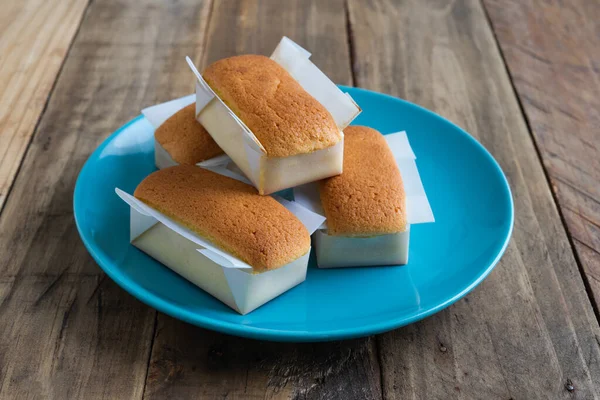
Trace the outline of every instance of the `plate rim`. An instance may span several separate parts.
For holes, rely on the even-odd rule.
[[[416,322],[440,311],[461,299],[475,288],[490,274],[506,251],[512,235],[514,226],[514,201],[511,188],[507,178],[498,162],[484,146],[466,131],[451,121],[417,104],[386,94],[365,89],[338,85],[341,90],[353,92],[362,92],[366,94],[402,103],[409,108],[415,108],[431,117],[439,120],[452,126],[475,145],[492,164],[507,189],[510,217],[510,224],[500,250],[492,262],[468,285],[435,306],[420,310],[408,316],[402,316],[353,328],[331,329],[320,331],[292,330],[283,330],[251,326],[217,319],[185,310],[163,299],[137,283],[118,273],[112,262],[93,246],[90,239],[84,234],[78,214],[82,196],[83,177],[91,167],[92,163],[111,141],[129,127],[144,118],[141,114],[124,124],[105,139],[90,155],[79,172],[75,185],[73,197],[73,213],[78,233],[88,252],[104,272],[123,289],[131,295],[156,310],[196,326],[228,334],[255,339],[284,342],[310,342],[329,341],[362,337],[377,334],[399,328]]]

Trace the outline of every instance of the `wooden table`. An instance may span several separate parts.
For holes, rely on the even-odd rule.
[[[142,0],[10,0],[1,4],[0,22],[0,399],[124,398],[461,399],[600,399],[600,3],[596,0],[403,0],[296,0],[292,1]],[[516,216],[513,239],[497,268],[476,290],[451,307],[419,323],[375,337],[321,344],[279,344],[236,338],[187,325],[146,307],[107,278],[80,243],[73,217],[72,194],[77,174],[90,153],[112,132],[147,106],[190,93],[193,87],[183,56],[190,55],[200,67],[225,56],[250,52],[268,54],[285,34],[313,52],[313,60],[336,82],[392,94],[427,107],[462,126],[486,146],[501,164],[513,189]]]

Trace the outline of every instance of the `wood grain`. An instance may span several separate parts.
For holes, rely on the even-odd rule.
[[[70,0],[66,1],[54,0],[3,1],[0,16],[0,210],[1,210],[39,118],[43,110],[61,65],[87,6],[89,0]]]
[[[597,306],[597,313],[600,306],[600,52],[600,1],[573,0],[565,2],[535,0],[521,1],[514,0],[508,1],[487,0],[484,1],[509,70],[525,112],[574,244]]]
[[[195,327],[159,314],[158,327],[147,381],[146,398],[155,399],[171,398],[228,399],[381,399],[377,354],[375,348],[374,338],[360,339],[340,342],[308,344],[280,343],[257,341],[229,336]]]
[[[77,175],[87,157],[108,135],[146,106],[189,93],[193,88],[184,59],[185,54],[201,53],[209,4],[195,0],[172,2],[141,0],[134,3],[116,0],[94,1],[88,10],[33,139],[11,193],[0,216],[0,387],[1,399],[52,398],[112,399],[142,398],[155,323],[156,312],[131,297],[104,275],[85,249],[78,236],[73,218],[72,193]]]
[[[257,399],[381,399],[380,377],[375,340],[370,338],[342,342],[315,344],[271,343],[232,337],[200,329],[159,314],[157,334],[154,342],[145,396],[150,399],[183,398],[219,399],[224,398]],[[314,50],[311,59],[338,83],[351,84],[352,80],[343,1],[323,2],[315,0],[299,0],[291,2],[247,2],[225,1],[215,3],[209,26],[206,52],[200,62],[201,66],[224,57],[246,53],[270,54],[284,34],[306,47]]]
[[[250,53],[270,55],[277,45],[282,36],[287,36],[307,49],[315,49],[310,59],[335,82],[341,84],[352,84],[352,72],[350,64],[350,54],[343,0],[324,2],[316,0],[294,0],[283,3],[275,1],[264,2],[225,0],[216,2],[209,27],[207,49],[201,61],[202,67],[222,58],[240,54]]]
[[[447,310],[420,323],[381,336],[379,344],[384,398],[441,399],[558,399],[562,398],[595,399],[600,397],[600,330],[540,163],[481,4],[475,0],[435,1],[408,0],[403,2],[350,0],[349,5],[357,85],[393,94],[425,106],[456,122],[479,139],[498,160],[510,181],[515,203],[515,226],[513,238],[505,255],[492,274],[470,295]],[[568,380],[576,389],[570,393],[565,387]]]

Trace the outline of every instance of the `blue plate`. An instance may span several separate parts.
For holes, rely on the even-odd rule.
[[[235,335],[278,341],[318,341],[351,338],[383,332],[420,320],[454,303],[481,282],[492,270],[507,246],[513,225],[513,203],[508,183],[496,161],[477,141],[460,128],[428,110],[396,98],[360,89],[344,87],[364,110],[354,124],[370,126],[384,133],[406,130],[416,155],[420,174],[436,218],[436,223],[411,226],[410,260],[408,265],[400,267],[379,267],[319,270],[311,257],[307,281],[246,316],[240,315],[129,244],[129,207],[114,194],[115,186],[132,193],[139,182],[154,170],[152,127],[141,115],[116,131],[89,158],[79,175],[74,193],[74,214],[81,237],[88,250],[104,271],[125,290],[154,308],[195,325]]]

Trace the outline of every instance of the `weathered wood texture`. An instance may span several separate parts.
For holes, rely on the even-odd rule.
[[[108,0],[92,2],[64,66],[0,218],[0,399],[48,398],[117,399],[142,397],[155,322],[156,312],[137,301],[106,278],[87,252],[79,239],[73,218],[72,193],[77,175],[87,157],[116,128],[139,113],[142,107],[193,91],[193,83],[184,78],[188,72],[183,56],[202,51],[203,30],[209,10],[206,3],[195,0],[173,2]]]
[[[380,375],[374,337],[340,342],[310,344],[276,343],[251,340],[229,336],[195,327],[159,313],[158,326],[148,376],[145,398],[156,399],[172,398],[183,399],[339,399],[381,399]]]
[[[157,334],[154,342],[145,396],[152,399],[171,398],[188,398],[217,399],[226,398],[255,399],[381,399],[380,375],[375,340],[371,338],[336,343],[312,344],[267,343],[217,334],[182,323],[159,313]],[[314,0],[290,2],[248,2],[220,1],[215,3],[208,28],[207,48],[200,65],[204,66],[220,58],[243,53],[271,54],[282,35],[286,35],[309,49],[315,49],[312,60],[339,83],[352,84],[343,1],[325,2]]]
[[[507,1],[485,0],[485,4],[515,87],[519,96],[557,198],[598,308],[600,308],[600,2],[587,0],[553,1],[532,0],[524,1],[513,0]]]
[[[393,94],[425,106],[456,122],[479,139],[501,164],[510,182],[515,202],[515,227],[512,241],[502,260],[487,280],[465,299],[443,312],[420,323],[379,337],[384,398],[449,399],[454,398],[467,399],[594,399],[600,397],[600,330],[539,160],[481,4],[475,0],[435,1],[408,0],[403,2],[350,0],[349,5],[356,85]],[[564,387],[570,378],[576,390],[570,394]]]
[[[58,72],[87,5],[89,0],[26,0],[2,2],[0,15],[0,206],[1,210],[40,115],[45,105]]]
[[[270,55],[277,45],[282,36],[287,36],[308,49],[315,49],[310,60],[321,68],[335,83],[352,85],[352,73],[350,63],[350,51],[347,33],[347,24],[343,0],[335,0],[324,2],[317,0],[294,0],[283,3],[275,1],[257,2],[226,0],[215,2],[210,22],[206,52],[201,61],[202,67],[222,58],[247,53]]]

